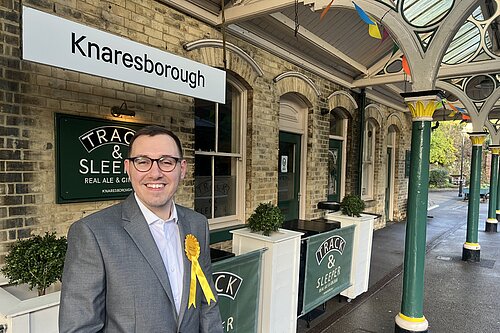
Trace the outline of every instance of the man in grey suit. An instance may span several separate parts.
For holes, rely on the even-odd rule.
[[[174,204],[173,197],[181,180],[185,177],[187,164],[182,155],[182,147],[179,139],[174,133],[160,126],[148,126],[136,132],[130,143],[129,156],[124,162],[125,169],[129,176],[134,192],[122,202],[81,219],[72,225],[68,234],[68,247],[63,274],[59,321],[60,333],[81,332],[110,332],[167,333],[222,332],[223,328],[214,292],[209,247],[209,235],[207,218],[187,208]]]

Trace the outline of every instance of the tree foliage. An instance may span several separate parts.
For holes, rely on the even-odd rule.
[[[437,164],[445,167],[449,167],[456,161],[462,140],[461,135],[461,126],[455,122],[440,122],[439,127],[433,130],[431,135],[430,156],[430,164]]]
[[[5,265],[0,271],[9,279],[9,283],[18,284],[26,283],[31,291],[35,286],[38,291],[38,295],[44,295],[47,287],[56,282],[61,280],[67,246],[67,240],[65,236],[57,238],[55,233],[46,233],[43,237],[38,235],[25,239],[17,240],[12,246],[8,254],[5,258]]]

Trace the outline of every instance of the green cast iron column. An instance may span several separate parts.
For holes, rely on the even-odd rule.
[[[469,188],[467,223],[467,228],[466,241],[463,246],[462,260],[466,261],[479,262],[480,260],[480,246],[478,242],[478,230],[480,190],[482,146],[486,137],[486,133],[482,132],[474,132],[468,134],[472,142],[472,149],[471,166]]]
[[[395,333],[410,332],[427,332],[428,323],[423,314],[425,254],[426,246],[426,227],[428,195],[429,165],[431,126],[432,116],[436,107],[436,91],[402,94],[412,114],[412,132],[410,173],[407,206],[407,217],[404,264],[401,312],[395,318]]]
[[[492,155],[491,161],[490,180],[489,202],[488,211],[488,217],[486,221],[485,230],[487,232],[497,232],[497,228],[498,222],[496,218],[497,204],[498,173],[498,158],[500,151],[500,147],[495,145],[489,145]]]

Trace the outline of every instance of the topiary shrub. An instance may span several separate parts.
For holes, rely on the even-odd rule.
[[[248,226],[252,232],[262,232],[263,235],[268,236],[273,232],[277,231],[282,225],[284,220],[284,216],[280,209],[275,205],[270,202],[266,203],[260,203],[253,213],[251,215],[248,220]]]
[[[16,284],[26,283],[31,291],[35,286],[39,296],[45,295],[46,288],[58,281],[61,281],[67,245],[67,240],[65,236],[57,238],[55,233],[50,233],[46,232],[44,236],[37,235],[26,239],[17,240],[10,249],[8,254],[5,258],[5,265],[0,271],[9,279],[9,283]]]
[[[344,197],[340,204],[340,207],[342,214],[347,215],[353,217],[359,217],[361,213],[364,209],[365,208],[365,204],[363,200],[357,195],[353,194],[349,194],[345,196]]]

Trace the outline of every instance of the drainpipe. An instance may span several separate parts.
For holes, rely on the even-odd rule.
[[[357,94],[358,99],[357,104],[358,104],[359,118],[359,125],[358,148],[359,146],[358,153],[358,160],[357,171],[358,177],[356,187],[356,193],[361,197],[362,181],[362,172],[363,156],[364,142],[365,120],[366,94],[365,89],[361,87],[359,94]]]

